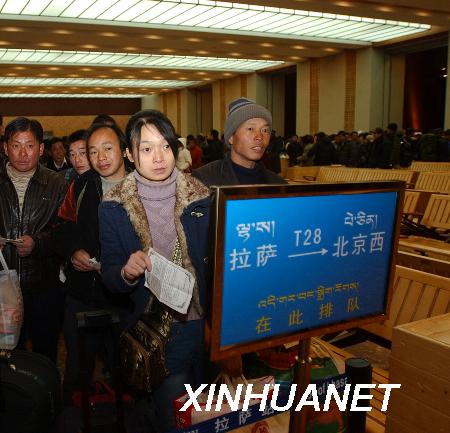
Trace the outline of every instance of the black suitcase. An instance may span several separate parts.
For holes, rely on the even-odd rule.
[[[54,363],[44,356],[36,353],[18,350],[11,351],[1,351],[0,358],[0,432],[15,433],[48,433],[56,431],[57,418],[62,408],[61,385],[59,371]]]

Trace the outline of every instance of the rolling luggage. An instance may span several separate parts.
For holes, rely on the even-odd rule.
[[[56,431],[57,418],[62,408],[62,402],[59,372],[55,364],[44,356],[37,353],[18,350],[0,352],[0,431],[10,433],[52,433]]]
[[[117,314],[107,310],[98,310],[77,314],[78,338],[80,351],[81,383],[82,430],[82,433],[126,433],[124,412],[122,385],[118,363],[118,343],[120,330],[119,328],[120,320]],[[114,389],[115,404],[96,404],[90,395],[90,380],[89,373],[85,369],[85,341],[86,335],[90,330],[102,328],[107,332],[111,332],[113,343],[114,364],[112,374]]]

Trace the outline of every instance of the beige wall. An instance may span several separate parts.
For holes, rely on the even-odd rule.
[[[397,123],[400,129],[402,127],[403,121],[404,90],[405,76],[405,55],[394,55],[387,59],[386,66],[386,75],[387,91],[386,98],[388,105],[385,111],[384,120],[382,127],[386,127],[388,123],[393,122]]]
[[[87,115],[85,116],[30,116],[30,117],[39,121],[45,131],[49,131],[55,136],[66,136],[79,129],[87,129],[91,124],[96,115]],[[113,117],[121,128],[123,131],[130,116],[126,115],[113,115]],[[5,126],[16,117],[12,117],[4,116],[4,126]]]
[[[161,111],[162,109],[162,103],[160,95],[155,94],[155,95],[146,96],[142,98],[141,99],[141,108],[144,109],[156,109]]]
[[[385,55],[381,50],[372,48],[365,48],[357,51],[356,56],[356,81],[355,104],[355,130],[368,131],[377,127],[382,127],[384,123],[383,119],[384,107],[384,85],[385,75],[384,71]]]
[[[343,54],[321,58],[319,64],[320,69],[319,74],[319,119],[318,130],[328,133],[334,133],[344,128],[345,89],[345,57]]]
[[[273,128],[276,132],[277,136],[279,135],[284,136],[285,103],[285,78],[284,74],[274,74],[269,77],[267,84],[268,91],[270,96],[268,99],[268,103],[264,104],[271,112],[273,121]]]

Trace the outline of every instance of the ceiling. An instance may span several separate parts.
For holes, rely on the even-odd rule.
[[[254,0],[251,4],[241,1],[233,3],[203,0],[172,0],[168,1],[130,0],[0,0],[0,97],[45,95],[139,97],[172,89],[203,85],[219,79],[252,72],[283,68],[308,59],[332,55],[346,49],[354,49],[366,46],[385,46],[416,38],[425,38],[448,31],[450,27],[450,0],[400,0],[396,1]]]

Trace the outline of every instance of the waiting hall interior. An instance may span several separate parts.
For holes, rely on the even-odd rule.
[[[450,0],[267,0],[239,1],[187,0],[2,0],[0,4],[0,246],[2,266],[17,270],[24,295],[22,310],[34,306],[58,321],[50,326],[58,339],[56,359],[29,359],[25,352],[37,348],[22,334],[16,350],[5,343],[7,309],[2,278],[0,288],[0,432],[11,433],[169,433],[207,432],[266,433],[450,433],[450,84]],[[127,229],[141,219],[153,230],[143,237],[137,228],[131,240],[151,244],[155,226],[162,238],[172,236],[169,252],[164,258],[195,274],[191,307],[167,326],[182,326],[185,321],[205,320],[205,344],[216,351],[215,362],[205,361],[205,371],[238,371],[249,380],[269,376],[284,389],[299,380],[339,380],[351,367],[352,358],[365,365],[366,383],[372,383],[370,407],[362,419],[348,412],[296,415],[288,411],[246,419],[242,410],[228,425],[218,422],[227,412],[205,418],[175,414],[176,428],[158,425],[165,413],[153,407],[160,394],[141,389],[135,394],[122,383],[107,361],[116,344],[94,349],[93,382],[86,385],[75,345],[82,344],[84,328],[99,309],[88,289],[102,279],[105,235],[118,257],[128,246]],[[273,340],[255,326],[254,345],[238,339],[222,348],[222,331],[229,325],[237,335],[247,316],[243,300],[226,326],[226,273],[247,265],[245,255],[226,257],[225,203],[240,199],[304,196],[385,193],[385,189],[396,197],[391,213],[379,204],[380,215],[390,215],[390,234],[380,262],[364,271],[365,260],[350,262],[347,269],[320,264],[320,251],[306,252],[314,263],[289,275],[308,298],[303,282],[315,277],[317,302],[348,293],[347,312],[358,310],[354,274],[373,281],[381,279],[382,307],[374,313],[335,322],[303,328],[297,316],[298,335],[284,330]],[[173,153],[175,170],[187,178],[183,200],[172,190],[170,216],[158,207],[158,217],[152,217],[139,185],[167,179],[163,166],[155,179],[145,177],[139,169],[151,147],[134,144],[139,113],[156,111],[164,116],[154,121],[173,129],[174,145],[159,126],[150,123]],[[230,161],[236,183],[228,183],[225,171],[217,175],[226,185],[254,185],[225,192],[210,210],[215,231],[202,245],[201,235],[190,237],[183,225],[183,208],[199,221],[205,210],[186,206],[193,197],[204,200],[218,180],[206,182],[209,164]],[[351,216],[356,231],[349,257],[376,251],[375,230],[364,232],[375,216],[362,212]],[[27,184],[43,166],[59,174],[52,195],[41,193],[27,217]],[[32,159],[15,135],[40,129],[33,123],[14,123],[23,118],[33,119],[43,128],[34,170],[19,169]],[[50,252],[58,257],[55,293],[44,298],[23,283],[38,274],[43,282],[54,269],[42,257]],[[250,224],[243,212],[239,241],[269,229],[272,207]],[[195,257],[207,243],[213,256],[200,257],[208,271],[210,303],[204,306]],[[244,122],[256,118],[266,121],[246,130],[259,144],[240,154],[236,133]],[[102,166],[100,151],[88,143],[106,130],[103,142],[117,142],[117,155]],[[287,307],[292,294],[271,298],[273,292],[259,296],[258,313]],[[121,197],[125,215],[109,233],[102,215],[115,212],[109,197]],[[141,284],[125,262],[115,264],[123,292]],[[17,391],[14,361],[23,372],[29,367],[37,380]],[[124,331],[120,308],[108,317],[112,340]],[[328,222],[331,231],[342,222],[332,209],[309,218]],[[74,255],[82,241],[96,250],[84,265]],[[66,287],[72,273],[89,272],[91,280],[74,277],[85,299]],[[250,153],[261,171],[256,175],[236,167]],[[336,271],[348,274],[348,281],[319,282]],[[387,384],[402,384],[392,392],[388,410],[383,409]],[[107,164],[116,164],[122,176],[106,178]],[[77,371],[67,389],[62,386],[68,366]],[[266,278],[284,280],[288,272],[281,266]],[[90,173],[93,188],[77,187],[80,178]],[[309,225],[310,246],[324,233]],[[261,269],[277,254],[272,250],[256,263]],[[330,304],[322,304],[321,319],[332,315]],[[137,186],[130,187],[126,180],[137,171]],[[69,310],[74,322],[65,327],[64,315]],[[48,215],[49,221],[41,231],[32,232]],[[237,120],[236,112],[243,107],[250,111]],[[345,241],[342,237],[337,248],[344,257]],[[87,316],[75,316],[85,312],[77,301],[89,306]],[[45,395],[56,395],[48,405]],[[151,273],[145,261],[141,271]],[[83,223],[89,230],[75,231]],[[15,157],[20,167],[11,169]],[[302,213],[287,216],[293,221]],[[144,205],[135,206],[137,196]],[[62,227],[61,218],[71,223]]]

